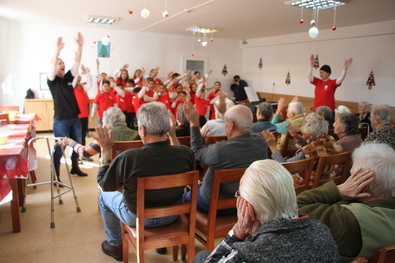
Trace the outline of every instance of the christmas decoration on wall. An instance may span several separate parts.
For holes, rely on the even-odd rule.
[[[226,64],[225,63],[222,71],[222,73],[225,77],[228,73]]]
[[[262,57],[260,57],[259,66],[258,64],[259,69],[262,69],[263,65],[262,61]]]
[[[288,71],[285,81],[285,82],[288,86],[291,82],[290,79],[290,72]]]
[[[315,58],[313,67],[316,69],[320,68],[319,67],[319,62],[318,53]]]
[[[371,91],[373,85],[374,87],[375,85],[375,81],[373,73],[373,71],[371,71],[367,80],[366,84]]]

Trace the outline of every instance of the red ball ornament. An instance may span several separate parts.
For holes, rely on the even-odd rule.
[[[213,42],[215,40],[212,38],[210,38],[210,41]]]
[[[303,24],[304,20],[302,19],[300,19],[299,23],[302,24]]]
[[[96,41],[94,41],[93,44],[96,44]]]
[[[332,29],[334,32],[336,30],[336,26],[333,26]]]
[[[132,14],[133,12],[132,8],[131,10],[130,8],[128,11],[128,14]]]
[[[194,56],[196,54],[193,53],[190,55]]]

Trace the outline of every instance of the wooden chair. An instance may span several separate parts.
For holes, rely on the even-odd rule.
[[[328,131],[327,135],[331,135],[333,137],[337,135],[334,133],[334,129],[328,129]]]
[[[9,123],[9,115],[7,114],[0,114],[0,123],[2,123],[2,122],[6,124],[7,123]]]
[[[111,154],[111,158],[114,159],[116,156],[117,151],[123,151],[135,148],[142,148],[144,145],[142,141],[143,140],[136,140],[132,141],[115,141],[113,145]]]
[[[340,184],[345,181],[347,176],[347,172],[349,168],[349,164],[351,156],[351,152],[343,152],[345,153],[333,154],[335,155],[319,156],[318,162],[315,174],[313,180],[312,184],[312,188],[315,188],[329,181],[333,180],[336,184]],[[334,171],[335,166],[336,164],[339,168],[341,164],[342,165],[340,173],[336,173],[336,177],[331,175]]]
[[[220,184],[224,182],[240,181],[241,178],[247,168],[237,168],[239,169],[216,170],[214,176],[210,204],[209,213],[205,214],[197,211],[196,218],[196,229],[202,233],[196,233],[196,239],[200,241],[206,247],[208,251],[212,251],[214,248],[214,240],[221,237],[225,237],[229,230],[234,226],[237,221],[237,215],[234,215],[217,217],[217,210],[222,209],[232,208],[236,207],[236,198],[234,197],[229,199],[219,200]]]
[[[129,227],[122,222],[123,250],[123,262],[128,262],[128,248],[130,246],[137,257],[137,262],[144,263],[144,251],[152,249],[173,246],[173,260],[177,261],[178,245],[182,244],[182,259],[185,260],[186,250],[188,253],[188,262],[191,262],[195,255],[195,233],[197,198],[198,171],[192,171],[183,173],[168,175],[137,178],[137,209],[136,228]],[[191,185],[191,203],[173,205],[164,207],[146,208],[144,204],[145,196],[145,190],[149,190],[170,188],[187,186]],[[155,228],[144,228],[144,218],[159,218],[174,215],[181,215],[174,223],[166,226]]]
[[[190,144],[190,136],[180,136],[178,137],[177,137],[181,145],[190,146],[191,142]],[[169,140],[171,139],[167,138],[168,141],[171,141]]]
[[[284,142],[283,148],[281,152],[283,157],[292,156],[296,153],[297,149],[290,149],[289,144],[290,141],[294,139],[293,138],[290,134],[291,133],[287,132]],[[301,132],[298,132],[298,134],[302,135]]]
[[[207,146],[211,144],[215,144],[217,142],[224,140],[228,140],[228,139],[226,135],[223,135],[219,136],[207,136],[206,139],[206,146]]]
[[[373,255],[370,262],[373,263],[394,263],[395,261],[395,245],[392,245],[390,246],[378,248],[374,250]]]
[[[271,133],[275,136],[276,140],[276,146],[278,141],[278,140],[281,135],[281,133],[279,133],[276,131],[272,131]],[[268,147],[268,158],[272,159],[271,158],[272,153],[270,147]]]
[[[297,173],[302,177],[304,178],[304,182],[302,185],[296,186],[295,185],[295,189],[296,195],[297,195],[302,192],[309,189],[312,168],[313,168],[314,161],[313,157],[308,159],[298,161],[282,163],[282,164],[291,174],[295,174]]]
[[[0,105],[0,111],[18,111],[19,113],[19,106],[8,106]]]
[[[368,133],[368,128],[367,126],[363,126],[358,128],[358,133],[356,134],[360,135],[360,136],[363,141],[366,137]]]

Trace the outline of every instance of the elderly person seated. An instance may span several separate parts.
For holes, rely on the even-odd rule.
[[[270,118],[272,117],[273,113],[273,108],[270,103],[266,102],[263,102],[259,104],[256,112],[257,122],[252,124],[252,132],[261,132],[264,130],[276,131],[277,129],[276,125],[275,125],[270,122]]]
[[[200,251],[192,262],[273,262],[336,262],[340,261],[338,249],[327,227],[318,221],[310,219],[308,215],[298,214],[297,209],[295,192],[291,175],[281,164],[272,160],[260,160],[252,163],[241,178],[239,190],[236,194],[237,198],[238,221],[222,242],[217,246],[211,254],[207,251]]]
[[[263,131],[261,134],[266,140],[272,152],[271,158],[281,163],[286,162],[291,162],[313,157],[317,161],[320,155],[328,155],[343,152],[343,148],[337,143],[333,137],[327,135],[328,128],[328,124],[323,117],[320,116],[316,113],[310,113],[305,118],[301,127],[302,137],[289,125],[287,126],[290,131],[291,136],[293,136],[298,147],[300,147],[293,156],[285,158],[281,155],[281,151],[277,149],[275,141],[275,136],[271,133],[267,131]],[[304,182],[304,178],[294,173],[295,186],[302,184]],[[312,177],[314,176],[317,163],[316,161],[312,172]],[[331,148],[327,146],[331,144]]]
[[[348,262],[357,257],[364,257],[368,259],[372,256],[374,249],[395,244],[395,151],[386,144],[365,143],[353,152],[353,160],[352,175],[342,184],[336,185],[331,181],[315,189],[305,191],[298,195],[297,200],[299,208],[299,213],[306,213],[313,219],[317,219],[326,224],[329,228],[338,246],[343,262]]]
[[[304,113],[305,109],[302,104],[298,101],[298,97],[294,97],[288,106],[287,113],[287,120],[281,123],[278,123],[280,117],[281,112],[285,109],[285,102],[284,98],[280,98],[278,102],[278,106],[276,112],[273,117],[272,123],[276,125],[278,133],[282,133],[278,141],[277,149],[281,151],[283,149],[287,132],[288,132],[287,125],[291,125],[298,133],[300,130],[300,128],[304,119]],[[289,141],[288,149],[293,150],[291,149],[296,149],[294,139]]]
[[[370,133],[365,139],[365,142],[373,142],[373,141],[381,143],[385,143],[392,147],[395,147],[395,131],[394,127],[390,124],[392,113],[391,109],[388,105],[385,104],[381,105],[372,105],[372,107],[370,119],[374,132]]]
[[[328,106],[319,106],[321,107],[317,107],[315,111],[316,111],[316,113],[325,119],[328,123],[328,129],[333,129],[333,114],[331,110]]]
[[[110,129],[113,135],[114,141],[124,141],[139,140],[140,138],[138,132],[127,127],[126,124],[126,119],[124,113],[117,107],[109,107],[103,114],[103,124],[106,128]],[[78,153],[80,157],[90,157],[99,153],[100,153],[100,143],[96,140],[92,141],[89,145],[82,145],[76,142],[70,138],[63,138],[61,145],[64,146],[70,146]]]
[[[368,133],[373,132],[370,120],[370,115],[371,109],[370,104],[366,101],[360,101],[358,105],[358,114],[356,114],[359,118],[361,127],[364,126],[368,127]]]
[[[351,113],[343,113],[338,115],[338,117],[334,124],[334,131],[338,138],[337,143],[341,145],[345,152],[352,152],[354,149],[359,147],[363,142],[360,136],[357,135],[359,126],[359,120],[357,116]]]

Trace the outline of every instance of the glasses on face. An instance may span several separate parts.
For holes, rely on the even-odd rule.
[[[233,195],[237,198],[241,197],[239,191],[240,190],[236,191],[235,195]]]

